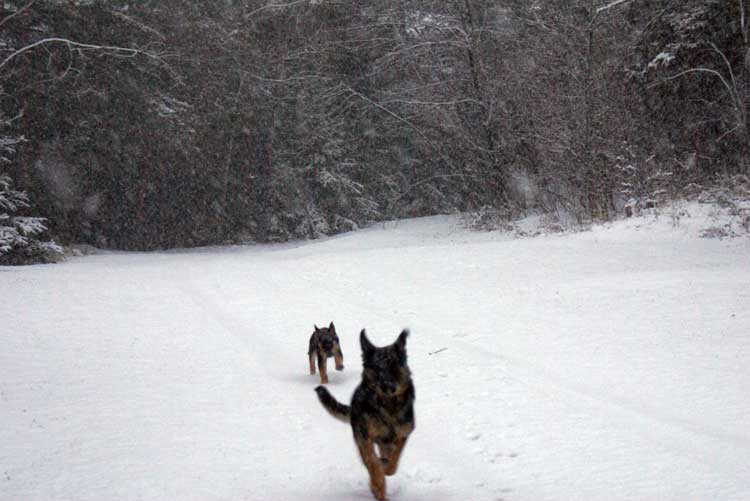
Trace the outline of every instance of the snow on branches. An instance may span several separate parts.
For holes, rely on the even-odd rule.
[[[11,180],[8,176],[0,175],[0,264],[24,264],[36,262],[48,262],[53,261],[62,255],[64,249],[52,241],[40,241],[37,237],[47,230],[44,218],[14,215],[18,210],[29,207],[29,199],[25,192],[13,189]]]

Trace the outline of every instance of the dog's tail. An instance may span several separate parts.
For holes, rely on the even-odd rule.
[[[347,423],[350,423],[350,407],[340,403],[330,394],[326,388],[322,386],[317,386],[315,390],[321,403],[331,416]]]

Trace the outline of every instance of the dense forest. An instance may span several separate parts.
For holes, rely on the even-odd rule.
[[[719,183],[747,181],[750,89],[750,8],[745,0],[206,0],[82,1],[25,0],[0,3],[0,254],[6,262],[26,260],[60,248],[35,240],[44,230],[59,243],[86,243],[102,248],[143,250],[218,243],[316,238],[386,219],[462,211],[509,218],[531,209],[571,221],[608,220]]]

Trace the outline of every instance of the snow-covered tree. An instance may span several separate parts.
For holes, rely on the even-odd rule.
[[[634,76],[643,83],[646,101],[652,113],[651,120],[658,124],[668,138],[665,143],[671,154],[673,150],[678,162],[686,170],[699,170],[709,175],[748,171],[747,155],[750,150],[750,60],[747,53],[750,49],[749,4],[742,0],[684,0],[676,3],[663,0],[655,2],[643,1],[633,4],[633,15],[641,16],[644,29],[637,44],[639,59]]]
[[[45,218],[15,215],[18,211],[29,207],[29,199],[25,192],[13,189],[11,178],[5,175],[0,175],[0,264],[28,264],[36,262],[50,262],[62,255],[62,248],[53,241],[43,241],[38,238],[47,229],[44,224]]]
[[[53,241],[41,241],[38,237],[48,229],[44,224],[45,218],[18,215],[30,207],[29,198],[25,192],[14,189],[11,178],[4,174],[0,173],[0,264],[28,264],[36,262],[50,262],[62,255],[62,248]],[[23,137],[0,136],[0,163],[9,164],[18,144],[23,141]],[[7,125],[9,120],[0,120],[0,124]]]

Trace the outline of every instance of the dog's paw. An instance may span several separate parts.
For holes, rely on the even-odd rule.
[[[374,497],[379,501],[385,501],[386,499],[385,485],[376,485],[372,483],[370,485],[370,489]]]
[[[339,371],[343,371],[344,369],[344,365],[339,365],[341,366],[336,366],[336,370]]]

